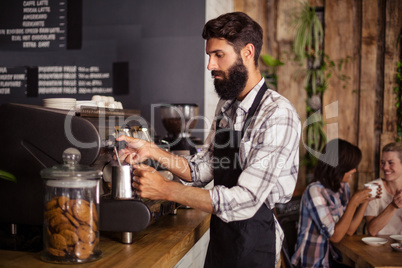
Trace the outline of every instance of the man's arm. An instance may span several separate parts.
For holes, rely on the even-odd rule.
[[[158,162],[167,169],[174,174],[186,181],[191,181],[191,172],[187,160],[183,157],[176,155],[170,153],[158,147],[156,144],[139,139],[126,136],[121,136],[116,140],[127,142],[127,148],[120,151],[119,159],[124,160],[131,165],[143,162],[147,159],[150,159]]]
[[[210,195],[208,190],[184,185],[177,182],[167,180],[157,172],[153,168],[143,164],[140,165],[134,165],[135,170],[134,173],[134,186],[137,190],[137,194],[143,198],[148,198],[154,200],[166,200],[176,202],[183,205],[202,210],[211,214],[213,211]]]
[[[134,180],[133,185],[136,189],[139,196],[143,198],[148,198],[154,200],[166,200],[175,202],[184,205],[199,209],[209,213],[213,212],[210,195],[208,190],[188,186],[172,181],[166,179],[162,176],[153,168],[143,164],[135,164],[148,159],[157,161],[174,174],[187,181],[191,181],[191,175],[190,168],[186,159],[180,156],[174,155],[163,150],[153,143],[125,136],[120,136],[117,141],[127,141],[127,149],[121,150],[120,158],[133,165],[134,169]]]

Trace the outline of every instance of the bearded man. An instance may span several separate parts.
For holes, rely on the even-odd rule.
[[[299,143],[301,128],[299,117],[290,102],[275,91],[268,89],[258,67],[258,62],[263,40],[262,27],[245,14],[240,12],[232,12],[206,22],[202,35],[206,42],[206,52],[209,57],[208,69],[214,78],[215,89],[220,98],[216,111],[216,116],[202,150],[197,154],[189,157],[177,156],[158,148],[155,144],[124,136],[117,139],[127,141],[127,148],[120,151],[120,158],[135,165],[135,179],[133,184],[140,196],[144,198],[169,200],[211,213],[210,240],[204,267],[274,267],[279,258],[283,234],[273,212],[276,203],[285,203],[291,199],[296,184],[299,162]],[[156,160],[181,179],[185,184],[165,179],[150,167],[140,163],[146,159]],[[208,190],[201,187],[214,180],[214,187]]]

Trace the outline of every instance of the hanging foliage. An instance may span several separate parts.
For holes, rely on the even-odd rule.
[[[297,61],[302,62],[307,61],[307,68],[301,71],[304,78],[305,89],[307,94],[306,109],[308,121],[306,128],[306,136],[305,140],[307,148],[307,152],[302,164],[306,165],[308,169],[312,169],[317,165],[317,160],[315,152],[320,152],[327,141],[326,135],[323,129],[324,125],[321,109],[322,107],[322,96],[327,88],[327,81],[332,74],[326,72],[328,69],[328,65],[325,59],[323,51],[323,39],[324,33],[322,24],[314,8],[311,8],[309,4],[305,1],[295,15],[294,24],[296,28],[296,32],[293,46],[293,50]]]

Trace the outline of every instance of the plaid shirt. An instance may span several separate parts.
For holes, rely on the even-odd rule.
[[[301,127],[299,117],[290,102],[276,92],[268,89],[254,115],[244,135],[240,145],[239,154],[240,164],[243,170],[239,177],[237,186],[230,188],[220,185],[213,187],[210,192],[214,212],[221,219],[226,222],[244,220],[253,217],[263,203],[272,210],[276,203],[287,203],[291,198],[296,184],[299,160],[299,143]],[[241,131],[248,111],[265,80],[263,78],[247,95],[243,101],[232,100],[219,102],[216,111],[216,116],[222,113],[223,117],[220,123],[220,128],[233,128],[237,131]],[[213,140],[216,129],[216,118],[210,132],[200,153],[188,158],[194,186],[200,186],[205,185],[213,179],[213,171],[212,167],[214,163],[213,152],[214,145]],[[275,218],[276,230],[276,250],[278,259],[283,238],[283,232]]]
[[[345,210],[350,198],[350,191],[348,183],[341,183],[341,187],[339,191],[335,193],[329,189],[325,188],[320,182],[314,182],[309,185],[304,192],[301,201],[300,216],[298,230],[298,236],[296,250],[292,258],[292,262],[295,266],[300,262],[300,267],[329,267],[329,253],[330,243],[329,238],[334,234],[335,225],[341,218]]]

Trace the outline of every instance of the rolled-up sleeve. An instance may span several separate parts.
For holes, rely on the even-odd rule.
[[[308,195],[306,199],[308,202],[306,205],[310,213],[311,218],[322,235],[328,239],[333,235],[335,227],[336,222],[335,222],[328,203],[328,198],[325,197],[326,193],[322,187],[311,187],[308,192]]]

